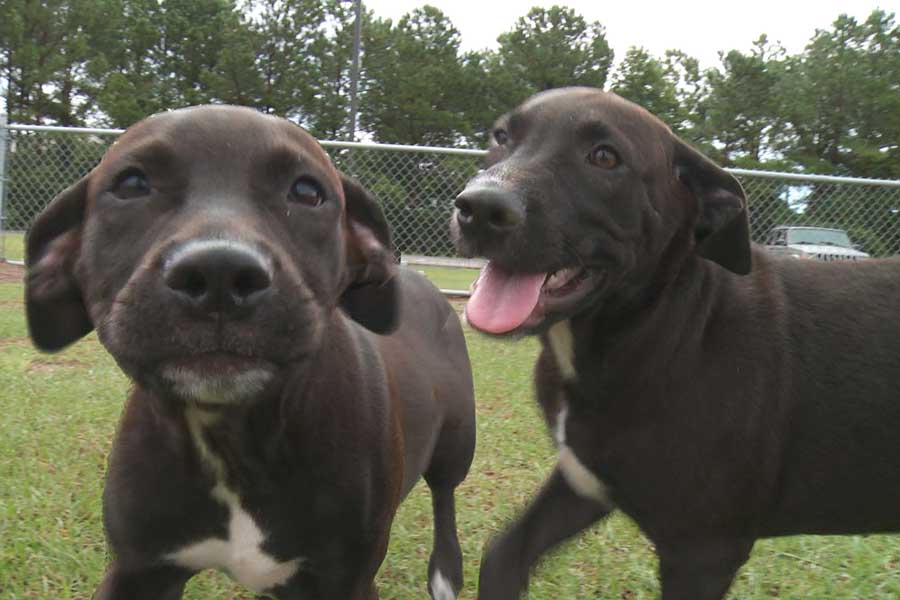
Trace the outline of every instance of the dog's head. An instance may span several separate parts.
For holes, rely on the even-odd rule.
[[[31,338],[41,350],[58,351],[96,328],[100,339],[124,370],[141,385],[190,402],[231,404],[253,398],[322,346],[326,325],[340,307],[362,324],[382,334],[393,328],[397,310],[393,258],[387,225],[378,205],[359,185],[337,171],[314,138],[290,122],[238,107],[196,107],[153,116],[131,127],[113,144],[95,170],[57,196],[38,217],[27,236],[26,308]]]
[[[667,126],[642,108],[615,95],[591,88],[570,88],[539,93],[497,121],[485,170],[476,175],[458,197],[451,225],[458,250],[466,256],[484,256],[489,259],[466,309],[469,322],[479,329],[493,334],[540,332],[554,322],[607,300],[640,297],[687,261],[700,257],[740,275],[750,271],[750,243],[745,194],[736,179],[674,135]]]

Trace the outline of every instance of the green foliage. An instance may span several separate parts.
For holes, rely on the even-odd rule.
[[[604,87],[613,58],[613,53],[606,39],[604,27],[599,22],[588,23],[570,7],[553,6],[548,9],[538,7],[532,8],[526,16],[519,19],[513,29],[498,38],[500,62],[503,68],[510,70],[529,94],[558,87],[577,85]]]
[[[712,148],[707,117],[707,104],[705,100],[709,94],[709,83],[700,67],[698,60],[679,50],[669,50],[665,53],[664,64],[664,76],[669,85],[675,89],[676,112],[668,123],[675,132],[705,152],[711,154]]]
[[[256,65],[259,78],[259,98],[256,106],[265,112],[294,119],[306,123],[315,97],[318,80],[325,76],[320,70],[322,49],[327,43],[326,20],[330,4],[313,0],[261,0],[251,4],[260,15],[255,21],[253,29],[257,36]]]
[[[360,119],[363,136],[381,142],[483,148],[494,119],[537,91],[572,85],[604,86],[648,108],[680,135],[726,166],[891,178],[900,178],[900,32],[893,13],[875,9],[864,22],[841,14],[830,27],[816,32],[803,52],[790,56],[762,34],[749,52],[723,51],[719,66],[703,70],[696,59],[674,48],[657,58],[641,48],[631,48],[612,73],[613,56],[602,23],[588,22],[570,7],[534,7],[498,38],[498,49],[462,53],[459,32],[445,14],[427,3],[393,22],[363,10]],[[152,113],[198,103],[236,103],[290,118],[321,138],[342,139],[349,133],[349,95],[354,13],[352,3],[342,0],[0,0],[0,77],[10,122],[126,126]],[[433,190],[428,167],[413,174],[421,183],[386,182],[402,205],[425,211],[422,190]],[[20,174],[10,188],[20,195],[24,180],[35,181],[49,173]],[[44,148],[21,148],[20,152],[67,154],[55,141]],[[899,207],[888,204],[871,208],[873,214],[892,214]]]
[[[64,125],[78,125],[91,115],[95,107],[91,101],[93,82],[87,67],[96,52],[92,47],[93,36],[103,25],[109,6],[108,0],[44,0],[40,2],[21,0],[1,0],[0,5],[0,79],[6,80],[5,99],[10,122],[29,123],[50,123]]]
[[[256,100],[252,58],[245,51],[252,38],[232,0],[112,0],[108,21],[98,33],[98,55],[91,68],[99,82],[97,104],[113,126],[124,127],[150,114],[172,108],[216,102],[252,102]]]
[[[892,15],[876,9],[863,24],[846,15],[839,16],[830,30],[818,30],[804,53],[787,59],[779,91],[779,113],[784,115],[786,130],[779,147],[793,162],[811,171],[888,178],[900,178],[900,96],[897,83],[900,79],[900,31]]]
[[[779,47],[772,47],[764,34],[754,43],[754,47],[749,55],[733,50],[721,56],[722,71],[708,71],[707,76],[710,87],[710,95],[707,101],[707,112],[714,141],[718,143],[720,160],[725,166],[733,165],[739,157],[749,159],[743,163],[745,167],[759,166],[763,158],[772,124],[777,121],[777,112],[773,90],[777,82],[779,71],[779,58],[783,52]]]
[[[364,58],[365,84],[361,102],[361,124],[380,141],[421,145],[453,145],[464,135],[463,106],[467,91],[462,83],[464,71],[459,54],[460,36],[458,31],[441,11],[428,4],[402,17],[395,26],[390,20],[375,19],[367,29],[364,42],[366,50]]]
[[[666,77],[666,65],[661,61],[653,57],[643,48],[631,47],[615,73],[611,90],[623,97],[642,106],[670,125],[677,131],[681,124],[681,116],[678,103],[676,82],[670,77]]]

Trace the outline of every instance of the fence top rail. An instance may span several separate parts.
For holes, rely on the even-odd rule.
[[[734,175],[772,179],[786,180],[802,182],[836,183],[840,184],[873,185],[900,188],[900,180],[876,179],[872,178],[850,177],[782,172],[733,168],[724,169]]]
[[[404,152],[415,152],[479,157],[485,155],[486,151],[482,150],[410,145],[367,142],[357,142],[326,140],[321,140],[320,143],[323,147],[375,150],[388,150]]]
[[[894,180],[794,173],[733,168],[725,168],[728,172],[740,176],[803,182],[847,184],[860,185],[874,185],[895,188],[900,188],[900,180]],[[367,142],[356,142],[333,140],[320,140],[321,146],[328,148],[339,148],[373,150],[383,150],[479,157],[487,153],[483,150],[394,144]],[[2,126],[11,131],[27,131],[57,133],[77,133],[99,135],[120,135],[125,129],[72,127],[37,125],[7,124]]]
[[[320,140],[320,144],[324,147],[376,150],[389,150],[407,152],[416,152],[468,156],[483,156],[487,152],[482,150],[395,144],[367,142],[357,142],[334,140]],[[124,129],[35,125],[7,124],[6,128],[12,131],[27,131],[51,133],[76,133],[96,135],[119,135],[125,131]]]
[[[52,133],[76,133],[100,135],[118,135],[124,132],[124,129],[98,128],[76,127],[62,126],[29,125],[13,124],[9,124],[5,127],[12,131],[28,131]]]

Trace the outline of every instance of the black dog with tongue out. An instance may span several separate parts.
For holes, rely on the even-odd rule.
[[[498,120],[486,166],[458,197],[452,225],[460,253],[489,258],[466,309],[469,324],[492,335],[538,334],[543,348],[535,369],[537,396],[558,444],[559,464],[525,513],[486,550],[480,574],[480,600],[513,600],[527,587],[529,571],[543,553],[620,507],[634,519],[657,547],[664,600],[719,600],[758,538],[801,533],[848,533],[900,531],[900,262],[895,259],[846,264],[774,259],[750,243],[745,194],[734,178],[687,145],[647,111],[612,94],[584,87],[541,92]]]

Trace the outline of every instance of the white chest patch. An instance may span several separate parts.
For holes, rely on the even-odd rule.
[[[208,538],[188,545],[166,555],[167,559],[178,565],[194,570],[213,569],[224,570],[234,579],[254,592],[261,592],[286,583],[298,570],[302,562],[302,557],[280,563],[261,549],[266,536],[250,515],[241,507],[239,496],[224,485],[220,478],[218,484],[212,489],[211,497],[227,506],[229,513],[226,538]],[[201,454],[215,473],[220,474],[224,468],[220,460],[211,453],[199,433],[202,419],[188,415],[188,420],[192,436]]]
[[[284,562],[278,562],[260,549],[266,537],[249,514],[241,506],[236,494],[219,484],[214,489],[212,495],[228,507],[230,514],[227,534],[228,538],[209,538],[186,546],[167,555],[168,559],[188,569],[199,570],[210,568],[224,570],[234,579],[254,592],[262,592],[287,582],[297,571],[303,559],[299,558]]]
[[[568,414],[568,407],[564,404],[557,416],[555,433],[558,449],[558,467],[569,486],[580,496],[594,500],[611,510],[614,505],[610,496],[608,488],[605,483],[586,467],[578,458],[574,452],[566,443],[566,421]]]
[[[565,380],[574,380],[577,376],[574,364],[575,351],[574,346],[574,340],[570,324],[568,320],[564,320],[556,323],[548,330],[548,338],[551,349],[556,359],[561,374]]]

